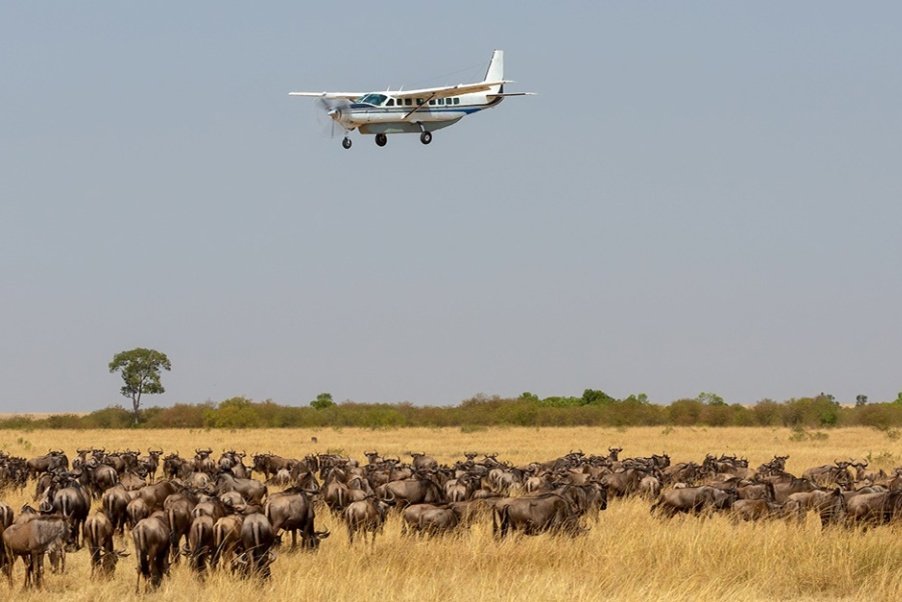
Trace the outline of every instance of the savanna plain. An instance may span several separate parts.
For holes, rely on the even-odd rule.
[[[111,580],[92,579],[86,551],[68,555],[66,574],[54,576],[47,568],[44,592],[21,591],[23,567],[17,562],[13,590],[0,580],[0,599],[24,602],[53,600],[118,601],[140,597],[159,601],[393,600],[902,600],[902,527],[898,524],[864,530],[832,526],[824,529],[814,515],[801,524],[778,521],[735,523],[725,516],[660,518],[651,516],[647,499],[614,499],[596,521],[587,520],[588,533],[581,536],[514,536],[498,542],[493,536],[490,516],[482,517],[459,535],[430,539],[401,536],[400,519],[393,514],[373,546],[356,541],[351,547],[342,523],[324,508],[317,508],[317,528],[332,530],[317,552],[280,550],[269,581],[241,580],[221,571],[200,582],[182,562],[156,593],[135,594],[136,576],[134,556],[123,559]],[[517,464],[553,459],[574,450],[604,455],[610,445],[624,448],[620,458],[667,452],[674,461],[702,461],[706,453],[736,453],[757,467],[777,454],[790,455],[786,468],[793,473],[840,458],[869,458],[871,468],[889,469],[902,464],[902,440],[894,433],[865,428],[845,428],[806,433],[783,428],[705,428],[641,427],[625,429],[580,427],[456,429],[188,430],[0,431],[0,449],[27,458],[61,447],[73,458],[75,448],[95,446],[113,449],[160,447],[190,457],[196,448],[233,449],[300,457],[317,452],[341,453],[363,461],[365,449],[405,459],[408,451],[424,451],[446,465],[463,459],[463,452],[498,453],[498,459]],[[0,493],[0,498],[16,509],[31,501],[33,490]],[[132,548],[128,537],[119,547]]]

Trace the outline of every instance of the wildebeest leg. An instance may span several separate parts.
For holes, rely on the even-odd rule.
[[[292,529],[291,534],[292,538],[291,551],[295,551],[297,544],[297,529]]]
[[[33,579],[36,589],[43,589],[43,553],[32,554],[32,565]]]
[[[31,586],[33,578],[33,562],[32,555],[28,554],[24,554],[22,558],[25,569],[25,576],[23,588],[27,589]]]
[[[8,553],[5,547],[0,547],[0,565],[7,578],[10,589],[12,588],[12,564],[15,557]]]

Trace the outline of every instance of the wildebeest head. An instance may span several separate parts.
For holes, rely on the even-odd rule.
[[[316,549],[319,547],[321,540],[328,538],[331,534],[329,530],[323,531],[314,531],[312,537],[309,538],[309,540],[305,540],[305,545],[310,549]]]
[[[111,576],[115,571],[118,560],[129,556],[130,554],[123,549],[109,551],[103,548],[99,548],[100,560],[100,569],[104,575]]]

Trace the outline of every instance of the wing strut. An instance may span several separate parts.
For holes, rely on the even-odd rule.
[[[434,92],[425,99],[423,103],[419,104],[414,108],[406,114],[401,119],[406,120],[412,115],[416,112],[422,107],[428,104],[428,102],[432,100],[437,96],[438,92]]]

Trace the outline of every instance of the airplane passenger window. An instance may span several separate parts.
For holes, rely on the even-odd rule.
[[[454,99],[454,104],[456,105],[460,104],[460,98],[456,97]]]
[[[417,105],[422,105],[423,103],[423,99],[418,98],[417,101]]]
[[[437,100],[440,105],[443,105],[445,101],[445,99],[444,98],[441,98]]]
[[[412,105],[412,100],[411,98],[407,98],[406,100],[405,98],[405,104],[408,106]]]
[[[431,100],[429,100],[428,104],[431,105],[435,105],[435,100],[433,99]]]

